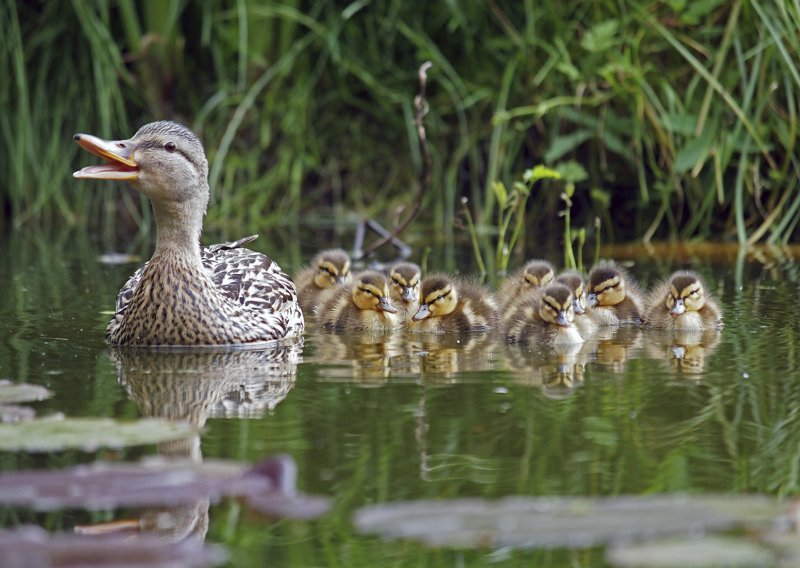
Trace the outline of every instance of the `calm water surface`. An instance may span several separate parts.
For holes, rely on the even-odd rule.
[[[2,236],[0,264],[0,378],[43,385],[56,392],[54,398],[32,405],[39,415],[134,417],[161,415],[205,425],[201,438],[185,443],[88,454],[70,451],[46,455],[0,453],[0,469],[56,468],[97,459],[133,459],[155,453],[255,461],[272,454],[289,453],[298,463],[300,491],[334,497],[333,511],[317,521],[268,521],[230,500],[195,513],[208,521],[207,541],[225,545],[235,566],[290,565],[328,566],[387,565],[603,565],[602,550],[563,551],[430,550],[416,544],[357,534],[350,520],[354,510],[366,504],[428,498],[524,495],[607,495],[673,492],[764,492],[781,497],[799,492],[797,449],[800,442],[800,343],[798,339],[800,268],[790,251],[760,251],[737,257],[735,251],[659,249],[652,254],[618,248],[617,256],[634,260],[631,270],[645,286],[676,268],[690,266],[703,273],[724,307],[726,326],[721,335],[666,336],[630,328],[605,335],[578,349],[558,351],[510,346],[492,336],[448,337],[345,337],[309,330],[303,348],[287,354],[277,363],[262,354],[207,355],[187,354],[143,355],[108,351],[102,336],[117,290],[135,266],[102,264],[97,258],[105,249],[76,234],[14,234]],[[132,515],[135,511],[34,513],[0,509],[3,529],[31,521],[55,530]],[[259,244],[290,272],[311,255],[264,240]]]

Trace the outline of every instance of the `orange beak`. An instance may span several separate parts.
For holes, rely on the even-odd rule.
[[[139,169],[137,164],[132,158],[132,152],[133,144],[129,141],[107,141],[88,134],[75,134],[74,139],[83,149],[106,160],[104,164],[86,167],[72,174],[74,178],[84,179],[137,180],[139,176]]]

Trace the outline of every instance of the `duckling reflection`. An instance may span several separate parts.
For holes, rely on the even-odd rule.
[[[665,332],[654,332],[645,334],[645,352],[649,357],[665,361],[668,371],[680,377],[689,376],[693,378],[699,378],[704,373],[706,358],[713,354],[720,342],[721,332],[715,329],[710,330],[700,330]]]
[[[556,399],[565,398],[572,395],[576,388],[583,384],[587,359],[586,344],[575,343],[571,344],[557,344],[550,346],[536,346],[532,348],[519,344],[510,344],[506,346],[505,353],[506,364],[509,369],[514,380],[519,384],[539,387],[546,397]]]
[[[202,428],[210,417],[230,418],[262,416],[266,410],[271,410],[288,395],[294,384],[302,346],[300,339],[265,350],[236,350],[221,348],[202,350],[160,351],[127,349],[111,350],[109,356],[116,366],[118,381],[137,404],[143,416],[185,421]],[[203,540],[207,532],[209,517],[209,499],[200,499],[192,504],[142,510],[136,520],[110,522],[75,529],[85,534],[100,534],[123,531],[152,531],[171,543],[191,539]],[[176,460],[202,461],[200,434],[189,439],[157,445],[159,455]]]
[[[313,355],[309,361],[321,365],[318,371],[320,376],[330,380],[347,382],[356,381],[362,386],[376,386],[384,384],[389,377],[401,375],[415,375],[419,373],[419,364],[409,357],[406,345],[401,335],[391,334],[358,333],[343,335],[325,332],[312,335]]]
[[[497,354],[501,346],[492,335],[476,334],[408,334],[407,338],[410,355],[419,364],[419,376],[427,380],[456,379],[461,373],[493,370],[498,367],[498,358]]]
[[[623,371],[629,359],[635,358],[641,350],[642,344],[642,332],[640,328],[628,326],[598,328],[597,333],[587,345],[590,361],[600,367],[615,373],[619,373]]]

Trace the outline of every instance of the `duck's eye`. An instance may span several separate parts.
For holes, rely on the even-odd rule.
[[[168,152],[173,153],[176,149],[176,144],[173,142],[166,142],[164,145],[164,149]]]
[[[396,278],[391,281],[397,286],[402,286],[401,282],[397,279]]]

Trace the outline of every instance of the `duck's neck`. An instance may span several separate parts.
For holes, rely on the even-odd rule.
[[[202,220],[205,210],[205,204],[189,201],[176,202],[172,201],[152,201],[157,233],[157,241],[153,258],[178,258],[201,268],[200,245],[200,237],[202,229]]]

